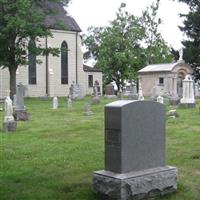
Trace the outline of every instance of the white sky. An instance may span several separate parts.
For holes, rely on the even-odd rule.
[[[87,28],[91,26],[105,26],[109,24],[109,21],[112,21],[116,17],[116,13],[122,2],[126,3],[126,10],[130,13],[135,15],[140,16],[143,10],[149,5],[156,0],[72,0],[67,9],[69,14],[75,19],[84,33],[86,33]],[[161,32],[163,37],[168,44],[172,46],[177,50],[181,48],[182,46],[180,41],[184,38],[183,33],[179,30],[178,25],[182,25],[182,20],[179,16],[180,13],[187,13],[189,8],[184,4],[179,2],[175,2],[171,0],[161,0],[159,11],[159,17],[162,19],[163,23],[161,27]]]

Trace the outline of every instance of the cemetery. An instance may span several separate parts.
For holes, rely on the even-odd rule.
[[[94,200],[99,198],[98,190],[104,190],[107,184],[100,185],[99,177],[95,180],[96,175],[101,177],[102,173],[118,174],[119,180],[125,181],[129,180],[129,184],[133,184],[133,179],[123,179],[123,173],[131,175],[131,177],[139,176],[144,176],[143,180],[149,180],[152,176],[144,174],[154,173],[151,170],[156,168],[157,178],[153,179],[154,187],[158,183],[159,187],[153,188],[149,181],[144,184],[149,197],[157,196],[157,199],[172,200],[192,199],[197,200],[200,198],[200,173],[199,169],[200,163],[199,147],[200,136],[199,111],[200,101],[196,100],[196,106],[188,108],[171,105],[165,105],[152,101],[136,101],[137,107],[131,109],[125,107],[121,115],[124,116],[126,110],[133,114],[133,122],[128,116],[121,125],[118,120],[119,115],[114,114],[115,122],[112,119],[113,114],[107,112],[120,100],[101,97],[98,104],[91,104],[93,97],[87,96],[84,98],[76,101],[72,101],[69,108],[69,103],[67,97],[57,98],[56,109],[53,109],[53,98],[46,99],[36,98],[25,98],[24,103],[27,111],[31,116],[28,121],[17,121],[17,127],[15,132],[3,132],[3,122],[0,127],[1,143],[1,176],[0,181],[1,189],[0,193],[3,200],[16,199],[63,199]],[[118,149],[119,141],[114,134],[117,128],[122,131],[121,134],[126,134],[129,129],[138,131],[134,132],[129,140],[125,137],[121,144],[126,159],[121,158]],[[122,196],[121,200],[129,198],[131,193],[135,200],[146,196],[144,192],[134,195],[135,187],[137,188],[140,180],[138,179],[135,186],[131,185],[132,191],[128,197]],[[168,112],[174,108],[178,114],[178,117],[172,118],[168,116]],[[149,137],[144,131],[140,133],[140,127],[147,131],[151,128]],[[124,99],[121,106],[128,104],[133,101]],[[0,118],[4,119],[4,112],[0,111]],[[120,189],[115,189],[115,194],[119,194]],[[151,116],[157,123],[151,121]],[[140,146],[146,141],[146,146]],[[141,169],[145,171],[143,175],[141,173]],[[155,108],[158,103],[159,110]],[[160,177],[165,177],[163,182]],[[142,110],[141,116],[139,116],[140,110]],[[157,132],[153,133],[154,127]],[[114,129],[112,132],[113,122],[114,124]],[[166,129],[164,136],[164,125]],[[107,171],[102,172],[103,168]],[[146,129],[143,127],[147,125]],[[161,135],[159,131],[163,132]],[[142,137],[139,139],[141,133]]]
[[[199,28],[196,22],[199,21],[199,5],[196,1],[176,0],[188,5],[188,14],[178,13],[179,17],[184,17],[183,24],[179,28],[184,34],[184,40],[176,36],[171,28],[167,34],[181,44],[180,48],[175,48],[166,41],[159,26],[164,24],[159,15],[162,2],[157,0],[143,8],[140,17],[126,10],[126,3],[121,3],[114,19],[109,21],[107,25],[100,27],[90,26],[85,34],[67,9],[72,0],[22,1],[8,1],[0,0],[1,16],[0,43],[0,182],[0,200],[140,200],[147,199],[170,200],[200,200],[200,57]],[[85,14],[93,14],[89,17],[98,21],[92,12],[79,5]],[[95,7],[102,11],[96,3]],[[85,4],[88,8],[92,5]]]

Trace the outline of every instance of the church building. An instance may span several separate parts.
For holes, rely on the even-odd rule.
[[[92,90],[91,89],[95,81],[97,80],[100,86],[100,90],[102,91],[102,72],[97,69],[83,65],[83,53],[81,47],[81,35],[80,37],[81,30],[79,26],[73,18],[67,14],[62,4],[54,3],[49,3],[45,6],[49,6],[56,10],[56,14],[52,16],[48,16],[45,21],[46,25],[51,29],[52,37],[40,38],[38,43],[34,44],[37,45],[39,44],[43,47],[49,47],[62,49],[66,50],[61,52],[59,57],[54,56],[50,55],[42,56],[37,57],[31,54],[28,55],[28,59],[29,63],[27,66],[19,66],[16,75],[17,84],[22,83],[25,88],[25,96],[29,97],[54,96],[67,96],[69,93],[69,89],[72,83],[79,84],[84,95],[91,94]],[[7,68],[4,69],[0,68],[0,98],[4,98],[6,95],[9,88],[9,72]],[[39,65],[36,61],[37,58],[42,61]],[[64,25],[65,29],[58,25],[58,23]]]

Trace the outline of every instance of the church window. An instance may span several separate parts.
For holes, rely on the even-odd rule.
[[[93,75],[88,75],[88,87],[93,87]]]
[[[66,42],[64,42],[66,41],[62,42],[61,47],[61,84],[68,84],[68,46]]]

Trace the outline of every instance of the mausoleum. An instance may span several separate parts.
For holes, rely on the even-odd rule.
[[[140,81],[144,97],[145,96],[150,96],[152,92],[153,88],[157,96],[162,95],[173,96],[177,96],[181,97],[182,95],[182,90],[183,86],[182,82],[187,74],[192,75],[193,71],[191,67],[182,60],[178,61],[174,63],[160,64],[153,64],[149,65],[138,71]]]

